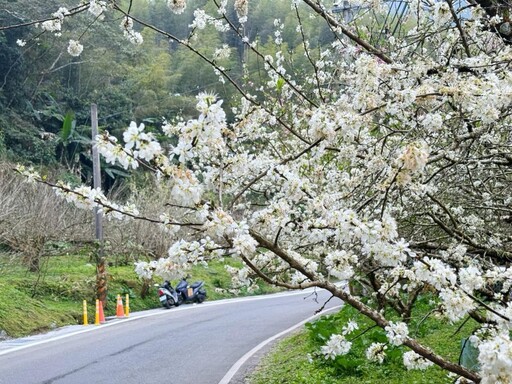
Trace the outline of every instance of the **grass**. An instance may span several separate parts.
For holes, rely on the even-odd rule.
[[[95,301],[96,268],[88,250],[74,254],[45,256],[40,273],[29,272],[21,263],[20,258],[5,254],[0,254],[0,332],[11,337],[19,337],[46,331],[61,326],[73,324],[81,324],[83,320],[83,299],[88,302],[88,319],[94,319]],[[108,295],[105,316],[115,315],[117,294],[130,295],[130,312],[161,307],[154,285],[150,287],[145,297],[141,298],[142,284],[134,272],[133,261],[122,257],[111,257],[111,265],[107,267],[108,283]],[[241,266],[239,262],[227,258],[225,262],[212,262],[208,269],[198,265],[190,271],[191,281],[204,280],[208,296],[206,300],[215,300],[235,296],[228,291],[231,287],[231,277],[226,271],[224,265]],[[250,294],[271,292],[272,288],[261,284],[260,289]],[[155,279],[156,284],[162,282]],[[246,295],[247,291],[239,294]]]
[[[373,363],[367,360],[365,356],[366,348],[373,342],[387,342],[384,332],[370,321],[364,318],[349,306],[345,306],[338,314],[326,316],[306,325],[304,329],[279,342],[262,360],[257,368],[248,379],[247,384],[396,384],[434,384],[453,383],[455,379],[435,365],[423,371],[415,370],[406,370],[402,362],[402,354],[409,350],[405,347],[396,347],[388,346],[387,356],[383,364]],[[433,317],[424,318],[428,308],[426,297],[409,325],[410,333],[426,345],[430,345],[436,353],[453,361],[458,362],[461,346],[461,339],[468,336],[476,325],[473,321],[450,324],[443,320]],[[341,333],[341,328],[351,319],[357,320],[361,328],[353,333],[347,338],[353,342],[350,352],[344,356],[339,356],[334,360],[326,360],[319,352],[332,333]]]

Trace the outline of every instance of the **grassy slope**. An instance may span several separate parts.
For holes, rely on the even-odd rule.
[[[59,326],[82,323],[83,316],[82,307],[83,300],[88,301],[88,318],[94,320],[95,287],[96,269],[89,256],[85,255],[45,256],[42,267],[44,274],[30,273],[20,264],[19,259],[0,254],[0,331],[4,331],[9,337],[18,337],[45,331]],[[151,286],[147,295],[143,300],[140,296],[142,285],[134,272],[133,264],[124,260],[112,260],[121,261],[124,265],[108,267],[108,298],[105,316],[115,315],[117,294],[130,294],[130,312],[160,307],[155,287]],[[194,267],[191,273],[191,280],[205,280],[208,296],[207,301],[234,296],[226,292],[218,293],[215,288],[229,289],[231,285],[231,279],[222,262],[211,263],[210,268]],[[258,293],[262,293],[269,288],[262,287]],[[233,260],[227,260],[230,265],[237,265]]]
[[[259,366],[249,379],[248,384],[432,384],[453,383],[454,379],[447,376],[446,372],[437,367],[431,367],[424,371],[412,370],[407,372],[402,363],[402,353],[409,349],[402,347],[388,350],[388,356],[382,365],[369,362],[365,357],[365,350],[371,342],[382,342],[386,339],[377,327],[364,334],[367,328],[363,327],[352,335],[361,335],[354,339],[351,352],[344,357],[338,357],[334,362],[317,355],[310,363],[307,356],[314,356],[325,342],[318,334],[323,332],[338,333],[347,321],[356,318],[368,327],[372,325],[370,321],[362,320],[356,312],[348,307],[346,307],[330,321],[321,320],[309,325],[301,331],[278,343],[268,355],[264,357]],[[460,354],[461,338],[469,336],[475,324],[471,321],[465,323],[449,324],[443,320],[432,318],[425,319],[419,312],[410,327],[411,332],[428,345],[434,346],[435,352],[456,362]]]

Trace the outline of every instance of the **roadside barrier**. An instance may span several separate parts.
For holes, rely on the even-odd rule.
[[[106,322],[104,314],[103,304],[100,300],[99,303],[99,322],[102,324]]]
[[[129,305],[129,294],[126,294],[125,307],[125,311],[124,313],[126,317],[129,317],[130,308]]]
[[[126,304],[127,305],[123,306],[123,301],[121,295],[117,295],[116,317],[119,318],[129,317],[130,309],[129,299],[129,295],[127,293],[126,298]],[[103,303],[99,299],[95,299],[95,310],[94,325],[98,325],[106,323],[106,319],[104,314]],[[87,300],[83,300],[83,325],[89,325],[88,318]]]
[[[83,325],[88,325],[87,308],[87,304],[86,300],[83,300]]]
[[[99,305],[99,301],[100,300],[96,299],[95,316],[95,320],[94,324],[97,325],[101,324],[100,323]]]
[[[96,306],[95,319],[95,323],[93,324],[97,325],[105,323],[105,319],[103,311],[103,306],[100,300],[98,299],[96,299]]]
[[[125,317],[124,309],[123,306],[123,302],[120,294],[119,296],[118,294],[117,298],[116,317],[121,318]]]

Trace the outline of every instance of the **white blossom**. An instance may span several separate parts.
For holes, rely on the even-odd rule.
[[[106,1],[100,0],[90,0],[89,5],[89,11],[93,16],[98,17],[104,12],[105,12],[107,8],[107,4]]]
[[[81,45],[78,41],[72,40],[70,40],[69,43],[67,50],[70,55],[73,56],[80,56],[83,50],[83,45]]]
[[[186,4],[187,5],[185,0],[167,0],[167,4],[171,11],[176,14],[180,14],[183,13],[186,8]]]
[[[236,11],[238,18],[241,19],[247,17],[248,10],[248,6],[249,0],[235,0],[234,7]]]
[[[369,361],[376,362],[380,364],[382,364],[386,356],[386,351],[387,347],[384,343],[380,343],[376,342],[378,343],[372,343],[368,348],[365,353],[366,357]]]
[[[424,358],[415,352],[413,351],[408,351],[403,354],[403,362],[405,367],[409,370],[417,369],[418,370],[424,370],[433,365],[434,364],[430,361]]]
[[[334,359],[338,356],[345,355],[350,351],[352,344],[351,342],[347,341],[343,335],[332,334],[329,339],[325,345],[321,347],[321,353],[324,355],[325,359]]]
[[[482,377],[482,384],[508,383],[512,382],[512,371],[510,368],[512,365],[512,343],[508,332],[501,332],[478,345],[479,352],[478,359],[480,366],[480,370]]]
[[[457,321],[464,317],[467,313],[476,308],[476,303],[466,294],[462,290],[442,289],[439,295],[442,300],[443,304],[443,309],[444,313],[452,323],[453,322]]]
[[[389,325],[385,327],[386,335],[390,343],[396,346],[402,345],[404,341],[408,338],[409,331],[406,323],[402,322],[389,322]]]

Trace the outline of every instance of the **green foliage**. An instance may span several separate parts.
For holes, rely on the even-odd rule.
[[[0,115],[0,131],[2,132],[4,149],[3,156],[7,159],[13,161],[21,161],[25,163],[43,165],[52,165],[56,164],[55,153],[57,143],[49,136],[42,140],[40,130],[29,121],[14,113],[8,113],[4,115]]]
[[[74,128],[75,122],[75,115],[73,111],[68,111],[65,116],[64,119],[61,132],[61,140],[66,142],[71,135]]]
[[[55,164],[59,163],[86,182],[90,176],[90,160],[86,154],[89,148],[72,135],[90,124],[90,103],[97,103],[99,113],[99,124],[117,136],[132,120],[139,122],[149,118],[160,124],[162,117],[172,119],[180,115],[186,119],[195,115],[195,96],[202,91],[217,93],[228,109],[235,92],[229,83],[222,84],[210,66],[189,50],[147,28],[138,27],[144,37],[144,46],[131,46],[119,32],[118,22],[97,22],[90,26],[90,19],[84,15],[66,19],[60,40],[49,34],[42,34],[37,41],[31,39],[35,28],[20,28],[8,29],[0,33],[0,78],[4,80],[0,92],[0,153],[12,160],[28,163]],[[243,81],[242,60],[246,63],[250,79],[256,89],[260,83],[267,81],[260,58],[247,57],[248,52],[232,32],[220,33],[212,27],[207,27],[190,40],[195,49],[207,58],[224,67],[229,75],[237,82]],[[250,3],[250,16],[244,31],[265,53],[274,54],[278,49],[273,40],[274,19],[278,14],[283,22],[296,21],[298,17],[287,1],[262,0]],[[178,38],[187,39],[190,32],[188,26],[193,20],[193,7],[188,7],[182,15],[174,15],[164,3],[147,0],[133,3],[127,1],[120,3],[125,7],[131,6],[132,13]],[[9,1],[0,0],[0,25],[15,25],[27,18],[35,21],[58,9],[63,3],[53,0],[41,4],[28,0]],[[299,73],[308,63],[303,53],[302,37],[288,24],[283,31],[283,51],[288,57],[284,64],[288,72]],[[305,7],[300,6],[302,27],[313,51],[332,40],[327,27],[310,18]],[[70,38],[76,38],[77,32],[86,48],[78,59],[65,54],[65,45]],[[233,51],[228,59],[214,59],[214,49],[226,43]],[[108,186],[114,178],[127,177],[111,168],[106,176]],[[214,4],[202,0],[195,2],[195,6],[205,5],[215,15]],[[75,111],[73,129],[65,111]],[[237,19],[231,2],[227,9],[233,20]],[[20,38],[28,43],[22,48],[15,43]],[[278,84],[275,91],[279,92],[284,84]],[[62,135],[59,143],[53,135]],[[63,1],[69,6],[73,1]]]

